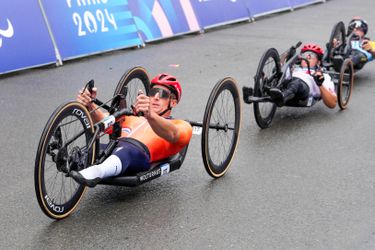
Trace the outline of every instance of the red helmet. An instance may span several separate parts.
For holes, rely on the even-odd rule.
[[[321,60],[322,57],[324,53],[324,51],[319,45],[312,43],[308,43],[310,44],[305,44],[301,50],[301,53],[303,53],[307,51],[311,51],[318,55],[319,60]]]
[[[182,93],[182,90],[180,84],[174,76],[164,73],[158,75],[151,80],[151,87],[153,87],[155,85],[161,85],[167,87],[172,93],[176,95],[177,101],[178,102],[180,101]]]

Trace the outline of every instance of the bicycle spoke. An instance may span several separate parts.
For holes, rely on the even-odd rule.
[[[214,129],[209,129],[209,144],[211,159],[215,165],[221,165],[227,157],[230,152],[231,146],[233,143],[233,132],[229,131],[220,130]],[[217,98],[211,116],[211,124],[218,124],[221,126],[228,125],[228,121],[233,121],[234,117],[234,112],[235,107],[233,102],[231,102],[232,97],[230,91],[224,90]]]

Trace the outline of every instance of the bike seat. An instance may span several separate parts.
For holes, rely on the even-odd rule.
[[[123,186],[132,187],[137,186],[156,178],[169,173],[178,169],[179,169],[183,162],[187,151],[188,145],[178,153],[165,159],[151,163],[150,169],[146,171],[137,173],[133,175],[129,175],[119,176],[107,178],[102,180],[99,184],[108,185]]]

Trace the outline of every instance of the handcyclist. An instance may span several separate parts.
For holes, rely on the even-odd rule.
[[[321,67],[320,67],[323,54],[323,49],[318,45],[311,43],[304,45],[300,53],[300,57],[304,59],[300,61],[300,65],[293,65],[288,72],[287,76],[282,84],[282,88],[272,88],[269,90],[269,94],[272,100],[280,107],[285,105],[296,106],[310,106],[321,99],[322,99],[325,105],[330,108],[334,108],[337,102],[337,98],[334,89],[334,84],[331,78],[328,74],[322,72]],[[309,62],[309,68],[308,66],[306,60]]]
[[[351,46],[350,57],[353,63],[354,69],[361,69],[368,62],[374,60],[375,56],[375,41],[371,41],[366,35],[368,31],[368,26],[367,22],[360,17],[353,17],[353,19],[349,22],[348,27],[347,36],[353,33],[353,35],[350,41]],[[339,56],[335,56],[334,60],[340,61],[340,64],[345,59]],[[336,43],[335,39],[333,42]]]
[[[70,176],[79,183],[90,187],[94,187],[104,178],[139,172],[146,171],[150,168],[150,163],[167,158],[179,152],[189,143],[192,133],[192,127],[188,122],[181,120],[176,120],[172,119],[171,114],[172,109],[178,104],[181,98],[182,89],[179,83],[175,77],[167,74],[158,74],[151,82],[149,97],[140,92],[133,109],[135,113],[143,112],[144,116],[127,116],[121,126],[122,130],[120,139],[112,154],[101,164],[91,166],[80,171],[71,171]],[[77,97],[77,101],[85,105],[92,114],[93,121],[97,122],[105,118],[106,114],[99,109],[92,101],[96,97],[97,91],[94,87],[92,94],[88,91],[80,92]]]

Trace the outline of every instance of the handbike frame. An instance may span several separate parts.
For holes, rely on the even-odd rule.
[[[293,46],[288,50],[283,53],[281,57],[286,57],[287,61],[282,65],[281,70],[281,75],[278,75],[277,72],[272,75],[268,81],[271,82],[278,78],[275,88],[280,88],[286,78],[288,69],[299,60],[305,61],[308,69],[310,69],[310,66],[308,60],[299,56],[298,54],[295,54],[295,50],[302,44],[299,42],[294,46]],[[269,102],[273,103],[272,99],[268,96],[258,97],[254,96],[254,89],[251,87],[243,87],[243,99],[245,103],[249,104],[256,103]],[[334,70],[330,70],[330,67],[323,65],[322,70],[325,73],[329,74],[332,78],[333,83],[337,86],[339,84],[339,80],[341,73]],[[348,43],[345,48],[344,53],[349,53],[350,46]],[[352,32],[349,37],[354,36]],[[310,70],[308,70],[309,75],[310,74]],[[255,76],[254,79],[255,81]]]
[[[120,122],[122,121],[124,116],[131,116],[135,115],[133,111],[127,108],[116,111],[111,107],[107,105],[98,99],[94,99],[93,102],[110,113],[111,114],[94,125],[94,132],[93,136],[89,142],[87,150],[90,150],[95,143],[99,143],[100,134],[106,131],[112,127],[115,128],[113,133],[110,136],[110,140],[105,149],[101,151],[95,159],[94,164],[99,164],[109,157],[116,146],[121,135],[121,126]],[[184,160],[188,148],[188,144],[182,151],[166,159],[151,163],[151,168],[147,171],[141,172],[134,175],[110,177],[102,180],[99,184],[109,185],[124,186],[130,187],[139,185],[152,180],[180,168]],[[223,126],[218,124],[210,124],[209,128],[226,131],[236,129],[225,125]],[[65,148],[76,139],[85,133],[87,128],[70,138],[61,148]],[[203,127],[203,122],[188,121],[193,127]],[[125,95],[119,95],[112,99],[121,102],[125,97]],[[69,173],[70,169],[65,170]]]
[[[302,60],[306,62],[308,66],[308,68],[310,68],[308,60],[304,58],[302,58],[297,54],[295,54],[295,50],[301,45],[301,42],[299,42],[294,46],[293,46],[282,54],[286,56],[287,61],[286,63],[282,65],[281,71],[281,75],[280,76],[277,72],[272,75],[268,81],[268,82],[272,82],[273,81],[277,78],[277,83],[274,88],[280,88],[286,78],[287,72],[291,66],[291,65],[295,64],[298,60]],[[248,104],[266,102],[273,102],[270,96],[258,97],[254,96],[254,89],[251,87],[243,87],[243,98],[244,102]],[[308,69],[309,73],[310,75],[310,69],[309,71]],[[254,75],[254,79],[255,81],[255,77]]]

